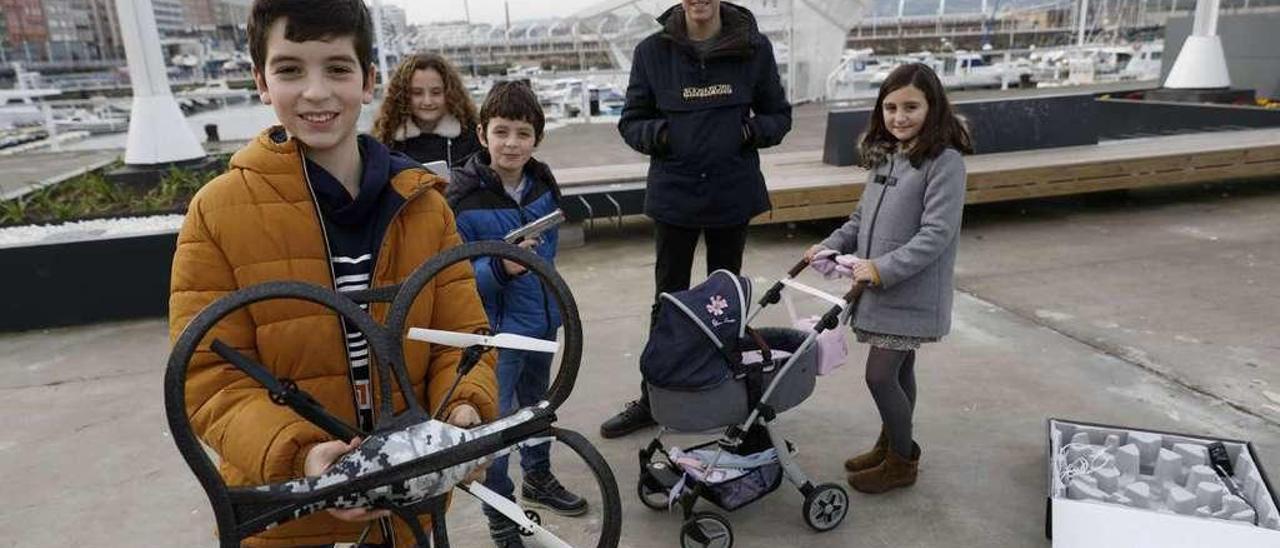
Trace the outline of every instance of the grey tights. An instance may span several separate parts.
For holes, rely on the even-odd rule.
[[[889,436],[890,448],[903,457],[910,458],[912,454],[912,420],[916,396],[916,385],[914,372],[915,350],[892,350],[871,346],[866,365],[866,380]]]

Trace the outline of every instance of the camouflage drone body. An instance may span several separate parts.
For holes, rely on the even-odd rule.
[[[261,492],[275,494],[303,494],[352,481],[389,468],[415,460],[534,419],[536,415],[531,408],[525,408],[503,419],[471,429],[464,429],[436,420],[424,421],[400,430],[370,436],[357,448],[339,459],[323,474],[256,488]],[[486,460],[492,457],[470,461],[416,477],[400,483],[384,485],[368,491],[342,494],[297,508],[294,514],[295,518],[326,508],[353,508],[403,506],[448,493]]]

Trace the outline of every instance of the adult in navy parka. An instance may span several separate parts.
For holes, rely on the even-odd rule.
[[[650,157],[644,212],[654,220],[656,249],[654,318],[657,311],[657,294],[688,289],[697,240],[701,234],[706,246],[707,274],[720,268],[739,273],[749,220],[771,208],[757,150],[779,144],[791,127],[791,108],[783,90],[770,41],[760,32],[753,14],[746,8],[717,0],[683,0],[656,19],[664,28],[642,41],[635,49],[626,100],[618,126],[626,144]],[[643,387],[641,399],[601,425],[602,437],[617,437],[652,424]]]

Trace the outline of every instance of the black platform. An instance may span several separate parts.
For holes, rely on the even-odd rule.
[[[1089,93],[963,102],[955,103],[956,109],[966,120],[970,127],[976,153],[995,153],[1096,144],[1101,141],[1179,134],[1280,127],[1280,111],[1248,105],[1177,101],[1156,101],[1153,97],[1165,97],[1169,91],[1183,92],[1182,98],[1209,96],[1191,94],[1191,90],[1151,90],[1145,92],[1142,100],[1101,98]],[[830,165],[845,166],[858,164],[858,144],[869,120],[870,107],[829,111],[824,147],[823,162]],[[1237,90],[1216,90],[1222,98]],[[1252,92],[1239,95],[1252,97]]]
[[[113,184],[144,190],[152,188],[160,184],[164,176],[174,169],[192,172],[220,172],[225,170],[225,164],[215,156],[206,156],[201,158],[185,161],[143,165],[137,164],[118,167],[105,170],[104,177]]]
[[[977,154],[1095,144],[1099,141],[1095,127],[1097,112],[1093,94],[1066,94],[1007,99],[987,99],[954,103],[957,112],[968,122]],[[855,109],[829,111],[823,159],[823,163],[840,166],[857,165],[858,159],[857,144],[866,127],[873,106]]]
[[[55,242],[0,248],[0,263],[16,266],[7,270],[8,281],[21,291],[10,291],[0,303],[0,331],[17,331],[146,317],[164,317],[167,313],[171,263],[176,246],[176,232],[118,238],[87,239],[71,242]]]

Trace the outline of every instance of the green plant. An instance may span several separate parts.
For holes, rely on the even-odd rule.
[[[17,224],[27,217],[28,211],[27,200],[22,196],[17,198],[0,202],[0,224]]]
[[[0,226],[68,221],[81,218],[116,215],[129,216],[178,212],[184,211],[191,197],[208,181],[216,176],[217,172],[181,170],[171,167],[156,186],[145,191],[112,183],[100,172],[89,173],[14,199],[0,201]],[[222,158],[222,165],[226,165],[226,158]]]
[[[54,199],[52,195],[48,193],[39,193],[32,197],[31,202],[33,208],[42,212],[49,218],[53,220],[61,220],[64,210],[58,200]]]

